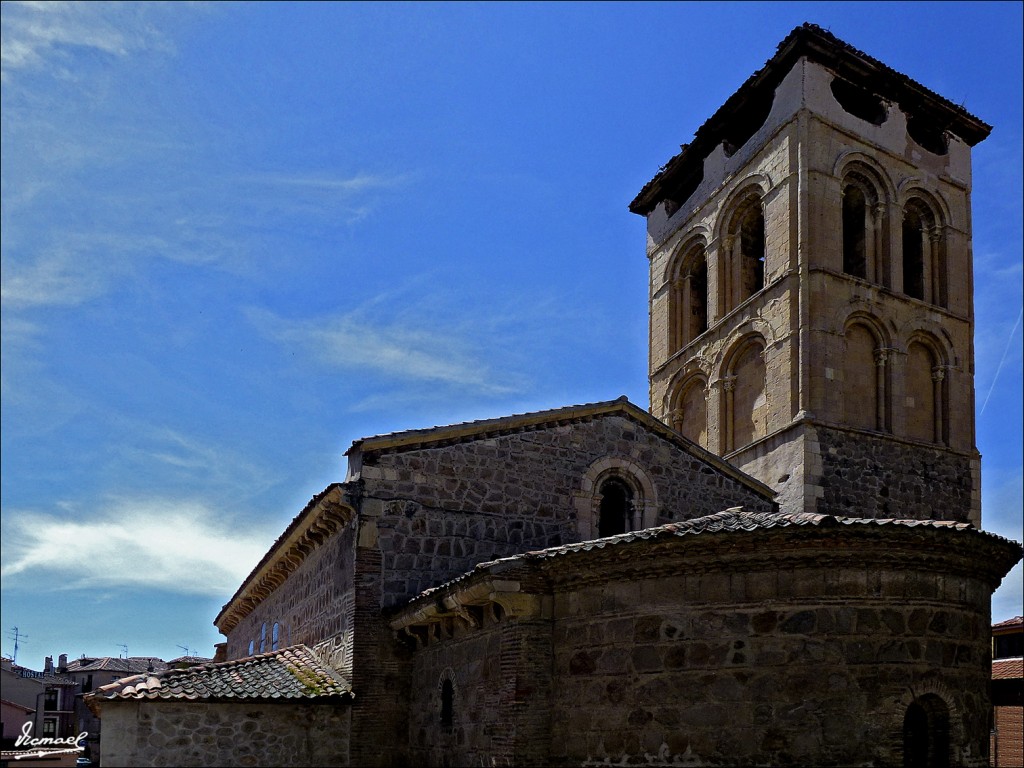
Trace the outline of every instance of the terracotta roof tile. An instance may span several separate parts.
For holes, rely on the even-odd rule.
[[[993,630],[1000,629],[1024,628],[1024,616],[1017,616],[991,625]]]
[[[993,660],[992,665],[992,679],[1009,679],[1024,678],[1024,658],[1014,658]]]
[[[328,697],[351,696],[351,686],[315,653],[304,645],[296,645],[277,651],[225,662],[206,664],[183,669],[131,676],[99,688],[88,697],[91,708],[95,700],[133,699],[192,700],[230,699],[242,700],[263,699],[318,699]]]

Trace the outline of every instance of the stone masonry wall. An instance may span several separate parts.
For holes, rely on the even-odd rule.
[[[810,764],[819,765],[902,764],[902,722],[912,694],[937,693],[951,707],[953,765],[983,765],[988,736],[986,684],[989,591],[981,582],[928,572],[861,567],[809,567],[735,571],[723,566],[721,570],[590,586],[556,595],[555,684],[551,765],[648,763],[697,765]]]
[[[296,570],[228,634],[227,659],[235,659],[248,655],[249,642],[254,641],[255,653],[259,653],[262,624],[267,626],[266,651],[270,651],[271,633],[274,622],[280,623],[279,647],[302,643],[311,647],[324,641],[331,640],[334,646],[329,653],[332,663],[342,674],[351,679],[351,639],[353,600],[352,574],[353,570],[355,526],[351,524],[342,529],[322,545],[308,554]]]
[[[104,765],[113,768],[118,766],[219,767],[250,766],[347,766],[350,740],[349,707],[347,703],[316,704],[241,702],[168,702],[106,701],[102,706]]]
[[[463,442],[453,445],[402,450],[364,457],[361,475],[365,485],[360,517],[374,522],[383,558],[383,607],[396,605],[427,589],[469,571],[476,563],[581,540],[577,504],[588,468],[602,458],[620,458],[637,465],[650,479],[657,499],[656,524],[698,517],[741,505],[750,510],[770,511],[774,504],[738,481],[713,468],[630,419],[620,416],[606,416],[583,422]]]
[[[818,428],[816,432],[821,456],[821,474],[818,482],[822,490],[816,512],[861,517],[966,520],[972,508],[973,477],[970,459],[953,451],[837,429]]]

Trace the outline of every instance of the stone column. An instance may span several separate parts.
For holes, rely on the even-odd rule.
[[[721,378],[721,383],[723,402],[724,423],[722,432],[721,445],[721,453],[731,452],[734,448],[733,426],[734,428],[734,393],[736,380],[735,376],[731,375]]]
[[[681,312],[680,316],[678,344],[676,349],[677,351],[690,342],[693,338],[691,275],[687,275],[680,282],[680,289],[682,293]]]
[[[875,349],[874,357],[876,368],[876,428],[881,431],[888,431],[887,406],[887,400],[886,367],[888,359],[888,349]]]
[[[944,366],[937,366],[932,369],[933,391],[934,435],[934,442],[938,444],[945,444],[944,434],[943,411],[944,399],[943,395],[945,374],[945,370]]]
[[[868,277],[878,284],[887,286],[890,282],[887,278],[887,264],[888,260],[884,238],[884,228],[886,207],[884,203],[879,202],[869,207],[871,218],[871,226],[869,230],[871,246],[871,262],[872,266],[866,273]]]
[[[943,306],[942,274],[941,263],[941,247],[943,236],[942,227],[937,225],[926,230],[927,238],[925,255],[931,277],[930,282],[930,303]]]

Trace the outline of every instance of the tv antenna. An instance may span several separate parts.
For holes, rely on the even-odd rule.
[[[14,626],[8,636],[14,640],[14,649],[13,654],[11,657],[12,663],[16,663],[17,655],[19,648],[20,641],[22,641],[28,638],[28,636],[20,632],[19,627]]]
[[[119,644],[119,646],[123,651],[123,658],[127,660],[129,658],[128,655],[128,648],[127,644]]]

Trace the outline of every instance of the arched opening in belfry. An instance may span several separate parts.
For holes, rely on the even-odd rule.
[[[762,208],[759,201],[757,205],[752,206],[744,215],[740,229],[741,279],[741,293],[736,303],[740,303],[764,288],[765,272],[765,222]]]
[[[903,292],[907,295],[920,300],[925,300],[925,269],[926,241],[929,224],[922,211],[918,206],[908,206],[904,213],[902,228],[903,272]]]
[[[613,536],[624,533],[633,529],[633,493],[631,488],[621,479],[613,477],[606,480],[601,484],[599,491],[600,499],[598,529],[599,537]]]
[[[866,223],[868,202],[863,190],[859,185],[851,184],[844,188],[842,200],[843,254],[843,272],[862,279],[867,279],[867,230]]]
[[[949,768],[949,731],[950,721],[948,708],[941,698],[933,694],[927,694],[913,701],[908,707],[903,721],[903,768]]]

